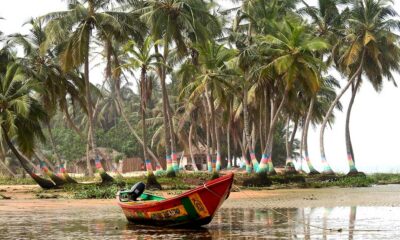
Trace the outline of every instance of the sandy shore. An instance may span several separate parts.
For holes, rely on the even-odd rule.
[[[366,188],[336,188],[314,189],[297,189],[263,190],[257,191],[249,190],[245,190],[238,192],[232,192],[228,200],[224,203],[223,208],[262,208],[325,207],[348,206],[389,206],[400,207],[400,185],[383,185]],[[86,200],[62,199],[38,199],[37,193],[40,189],[36,186],[30,185],[18,186],[0,186],[0,194],[13,198],[10,200],[0,200],[0,211],[23,211],[43,208],[45,206],[47,210],[50,208],[60,208],[69,207],[81,208],[116,205],[115,199],[103,200]],[[162,192],[161,194],[168,198],[168,192]],[[54,193],[62,196],[62,192],[58,193]]]

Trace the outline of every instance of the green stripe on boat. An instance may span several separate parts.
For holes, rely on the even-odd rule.
[[[199,215],[196,210],[191,201],[188,197],[186,197],[181,199],[181,203],[182,203],[190,218],[198,218],[199,216]]]

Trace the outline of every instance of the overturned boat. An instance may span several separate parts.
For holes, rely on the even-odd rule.
[[[133,186],[131,190],[125,191],[120,191],[117,196],[118,203],[129,221],[138,224],[142,224],[155,226],[174,227],[198,227],[210,223],[215,214],[224,201],[228,198],[232,184],[234,175],[232,173],[210,181],[206,182],[201,186],[177,196],[168,199],[150,194],[144,193],[145,185],[142,183],[138,183]]]

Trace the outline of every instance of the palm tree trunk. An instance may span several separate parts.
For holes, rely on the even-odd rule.
[[[168,138],[169,141],[166,141],[166,145],[170,144],[171,171],[167,171],[167,175],[171,177],[175,177],[177,172],[179,171],[179,166],[178,166],[176,150],[175,134],[173,122],[173,118],[167,90],[166,85],[166,79],[167,71],[166,67],[169,54],[169,44],[168,40],[169,38],[168,34],[164,34],[164,42],[163,57],[165,66],[162,67],[162,87],[164,118],[164,124],[168,124],[168,128],[165,128],[166,125],[164,125],[165,131],[169,133],[169,137],[166,133],[164,138]]]
[[[88,114],[88,122],[89,126],[88,129],[88,144],[89,148],[95,149],[94,142],[91,142],[91,138],[93,137],[92,129],[93,121],[92,122],[93,114],[92,107],[90,90],[89,71],[89,48],[86,53],[86,57],[84,65],[84,69],[85,89],[85,95]],[[87,163],[87,167],[90,178],[91,177],[93,176],[93,170],[90,163],[89,151],[88,150],[86,155]],[[90,33],[88,33],[89,35],[90,37]]]
[[[254,151],[250,153],[251,162],[252,162],[253,171],[256,172],[258,171],[259,165],[258,161],[255,154],[255,150],[257,142],[256,130],[256,126],[255,122],[252,123],[251,140],[251,147],[253,150]]]
[[[231,108],[232,110],[231,102],[229,102],[228,116],[228,120],[227,133],[226,138],[227,136],[227,159],[228,157],[227,168],[228,170],[231,169],[232,165],[231,148],[230,140],[231,122]]]
[[[54,171],[56,170],[56,168],[53,163],[52,163],[46,158],[41,157],[43,158],[41,159],[44,160],[44,161],[48,167],[50,167],[51,170]],[[39,156],[44,156],[43,152],[38,148],[37,147],[36,152],[40,154],[41,155]]]
[[[286,156],[287,154],[286,161],[286,167],[289,163],[290,160],[291,162],[290,155],[289,142],[290,126],[290,117],[288,117],[286,121],[286,127],[285,136],[285,140]]]
[[[346,118],[345,134],[346,142],[346,147],[348,160],[349,168],[349,173],[354,174],[354,173],[358,173],[358,171],[355,165],[355,161],[353,149],[351,140],[350,131],[350,121],[351,113],[352,109],[358,89],[361,82],[361,75],[360,73],[354,87],[354,83],[352,86],[352,94],[347,111]]]
[[[36,153],[34,153],[35,156],[39,162],[41,170],[57,185],[55,186],[61,186],[65,184],[66,182],[65,180],[59,177],[52,171],[48,168],[45,162],[41,160],[43,156],[40,156]]]
[[[71,117],[68,110],[68,107],[66,106],[64,111],[65,117],[67,121],[69,126],[74,130],[83,141],[86,141],[87,140],[82,133],[82,131],[76,126]]]
[[[263,99],[260,102],[259,111],[260,115],[259,113],[259,134],[260,142],[260,146],[265,146],[264,143],[264,130],[263,132],[264,127],[264,123],[263,118],[266,116],[263,116],[264,110],[263,112],[264,107],[263,106],[264,102],[263,100],[265,99],[263,95]]]
[[[192,167],[195,172],[199,171],[198,170],[195,160],[193,152],[192,142],[192,138],[194,126],[194,124],[195,123],[191,122],[189,133],[188,140],[189,146],[189,150],[191,157],[192,163]]]
[[[16,176],[16,174],[7,166],[5,162],[5,158],[3,154],[2,157],[2,159],[0,159],[0,166],[7,171],[9,175],[15,178]]]
[[[208,172],[212,172],[212,161],[210,151],[211,146],[210,141],[210,131],[209,114],[208,109],[206,101],[203,96],[202,101],[202,102],[205,114],[205,119],[206,137],[206,144],[207,150],[206,154],[207,162],[207,166]]]
[[[304,155],[307,165],[309,169],[309,174],[312,175],[319,174],[319,173],[314,167],[311,162],[308,151],[308,132],[311,121],[312,115],[313,110],[315,102],[315,97],[312,97],[310,103],[306,118],[303,132],[302,137],[302,147],[304,150]]]
[[[147,139],[146,112],[145,107],[146,109],[145,102],[145,82],[146,74],[145,69],[142,69],[140,86],[141,90],[140,92],[141,96],[141,104],[140,108],[141,108],[142,128],[142,132],[143,146],[142,144],[143,151],[143,155],[146,165],[147,174],[149,175],[153,175],[153,169],[149,157],[148,159],[147,144]]]
[[[248,160],[247,156],[248,144],[246,142],[246,138],[244,130],[243,129],[242,138],[242,142],[239,138],[238,141],[238,142],[240,146],[242,153],[242,157],[245,162],[246,167],[246,171],[249,175],[250,174],[252,170],[251,166],[251,162]]]
[[[251,137],[250,132],[250,122],[248,110],[248,105],[247,101],[248,95],[248,91],[246,86],[244,86],[243,93],[243,105],[244,125],[244,132],[247,145],[250,151],[250,156],[251,162],[252,162],[254,167],[255,162],[257,162],[257,166],[258,164],[257,159],[256,159],[253,146]],[[256,170],[255,167],[254,170]]]
[[[219,131],[217,130],[215,117],[215,113],[214,100],[212,95],[212,91],[208,90],[208,85],[206,85],[205,90],[206,97],[210,114],[211,129],[212,149],[211,147],[212,163],[212,167],[214,172],[218,172],[219,170],[218,165],[219,165],[220,165],[221,158],[220,154],[219,137]],[[219,164],[218,163],[218,159],[219,160]]]
[[[147,186],[148,188],[152,188],[161,189],[161,185],[158,182],[153,172],[153,168],[150,159],[148,158],[147,143],[147,136],[146,115],[146,70],[143,66],[141,73],[140,89],[141,101],[141,108],[142,126],[143,150],[143,154],[146,166],[147,174]]]
[[[176,175],[172,165],[172,161],[171,142],[171,138],[170,125],[168,115],[168,95],[166,87],[166,71],[165,67],[158,66],[158,74],[160,78],[163,106],[163,116],[164,134],[164,138],[166,154],[167,170],[167,176],[170,177],[175,177]],[[168,53],[168,41],[165,41],[164,50],[164,61],[166,61]],[[158,47],[159,46],[155,45],[155,51],[158,55]],[[167,39],[167,36],[164,37]]]
[[[42,178],[37,175],[27,166],[26,162],[28,162],[19,152],[12,143],[4,126],[1,126],[3,132],[3,136],[7,144],[18,160],[24,169],[32,178],[38,185],[44,189],[48,189],[55,188],[55,187],[54,183],[46,179]]]
[[[113,181],[113,178],[107,174],[103,167],[99,158],[98,150],[96,146],[95,135],[94,113],[90,90],[89,67],[89,50],[90,48],[88,40],[88,45],[85,54],[84,68],[85,90],[85,96],[87,105],[88,117],[88,140],[91,148],[95,153],[95,157],[96,167],[100,174],[101,178],[103,182],[109,182]],[[89,176],[93,176],[93,171],[90,165],[90,161],[88,151],[87,153],[87,165]],[[89,15],[93,17],[94,11],[94,4],[93,0],[89,0]],[[91,35],[91,31],[87,31],[87,39],[90,39]]]
[[[172,166],[173,170],[177,173],[179,172],[179,165],[177,157],[176,149],[175,132],[174,127],[173,116],[170,105],[168,97],[167,98],[167,111],[168,121],[171,139],[171,152]]]
[[[265,118],[264,122],[265,130],[264,132],[265,136],[264,143],[266,144],[268,136],[270,130],[271,116],[272,111],[271,110],[271,101],[269,91],[266,89],[264,89],[265,101]],[[264,146],[263,144],[262,146]]]
[[[321,159],[324,165],[324,169],[323,173],[326,174],[333,174],[333,172],[326,159],[325,151],[324,146],[324,132],[330,116],[331,115],[333,110],[340,99],[348,89],[355,80],[359,74],[361,74],[364,61],[365,54],[365,50],[364,48],[362,55],[360,64],[358,68],[351,78],[349,80],[345,87],[342,90],[336,97],[332,103],[325,116],[324,117],[320,132],[320,147]]]
[[[129,120],[124,110],[124,105],[120,94],[120,90],[119,87],[116,86],[117,102],[116,100],[117,107],[121,110],[121,114],[131,133],[135,138],[142,146],[143,148],[144,144],[143,141],[137,133],[129,121]],[[156,163],[156,168],[157,172],[156,173],[161,171],[163,170],[161,165],[158,159],[154,153],[147,147],[147,151],[151,157]]]
[[[212,92],[210,92],[210,105],[211,115],[211,119],[213,123],[213,127],[215,132],[216,150],[216,164],[215,168],[218,173],[221,169],[221,155],[220,136],[220,131],[218,126],[217,128],[215,108],[214,102],[214,98],[212,94]]]
[[[0,163],[3,167],[9,174],[11,176],[16,177],[17,175],[7,166],[6,161],[6,153],[3,143],[3,141],[1,141],[0,144],[0,148],[1,156]]]
[[[266,146],[263,153],[264,154],[263,159],[259,167],[259,172],[267,172],[270,174],[276,174],[276,173],[273,166],[272,159],[271,154],[272,156],[273,142],[273,137],[276,125],[278,121],[279,116],[287,99],[289,91],[289,90],[288,86],[286,88],[281,101],[275,113],[273,112],[275,108],[271,108],[271,115],[272,119],[270,123],[269,131],[267,139]],[[273,103],[270,104],[273,105]]]
[[[59,167],[61,164],[61,158],[57,150],[56,145],[54,141],[54,139],[51,128],[50,123],[50,121],[46,121],[46,125],[49,135],[50,142],[52,147],[52,149],[56,157],[57,166]],[[54,170],[56,170],[55,168]]]
[[[289,173],[296,173],[296,171],[295,166],[294,166],[292,157],[293,151],[293,145],[296,133],[297,133],[298,125],[299,121],[297,120],[294,121],[294,125],[291,135],[290,133],[290,129],[289,122],[290,124],[290,119],[288,119],[287,134],[287,147],[286,145],[287,151],[286,168],[286,172]]]

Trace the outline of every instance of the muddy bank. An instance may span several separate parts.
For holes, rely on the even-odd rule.
[[[400,185],[380,185],[367,188],[336,188],[314,189],[292,189],[270,190],[243,190],[239,192],[232,192],[228,200],[224,203],[223,208],[284,208],[321,207],[354,206],[377,206],[400,207]],[[31,185],[23,186],[0,186],[0,193],[13,199],[9,200],[0,200],[0,211],[12,211],[47,208],[47,210],[53,208],[63,209],[76,208],[83,208],[116,205],[115,199],[101,200],[83,200],[65,199],[65,193],[56,191],[49,193],[40,191],[39,187]],[[157,194],[167,197],[174,196],[171,192],[164,191]],[[57,197],[59,199],[47,199],[45,198]]]

